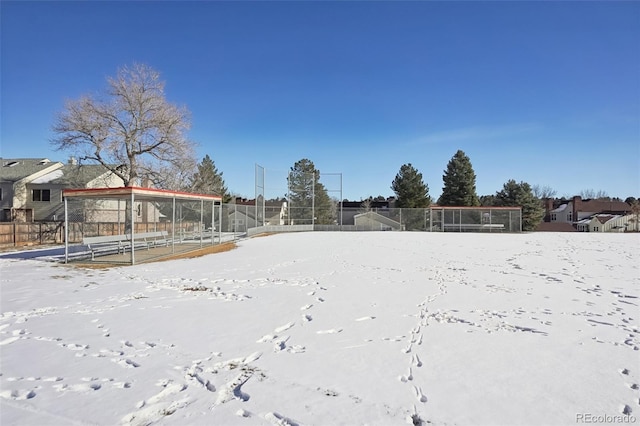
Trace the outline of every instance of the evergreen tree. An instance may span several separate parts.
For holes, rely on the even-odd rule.
[[[522,207],[522,227],[523,231],[534,231],[544,217],[544,209],[540,201],[533,193],[531,186],[525,182],[516,183],[516,181],[512,179],[503,185],[503,190],[496,192],[496,199],[499,206],[518,206]]]
[[[428,186],[423,181],[422,174],[417,171],[410,163],[401,166],[400,171],[392,182],[391,188],[396,195],[397,201],[396,206],[400,208],[425,208],[430,206],[431,202],[431,198],[429,194]]]
[[[484,207],[497,205],[496,195],[484,195],[479,197],[480,203],[480,205]]]
[[[288,208],[291,221],[292,224],[334,224],[336,211],[324,185],[319,182],[320,176],[320,171],[316,169],[312,161],[305,159],[300,159],[291,169],[289,175],[289,204]]]
[[[203,158],[202,162],[197,165],[197,170],[192,176],[190,180],[190,190],[196,193],[221,195],[224,203],[228,203],[231,198],[222,176],[224,174],[218,171],[212,159],[207,155]]]
[[[476,176],[469,158],[462,150],[458,150],[449,162],[443,176],[444,185],[442,194],[438,201],[438,205],[447,206],[479,206],[480,202],[476,192]]]

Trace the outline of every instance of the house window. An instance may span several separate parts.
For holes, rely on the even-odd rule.
[[[556,215],[557,214],[553,213],[551,215],[551,221],[555,221],[557,220]]]
[[[567,214],[567,219],[570,223],[572,220],[572,212],[569,212],[568,216]]]
[[[0,200],[2,200],[2,188],[0,188]]]
[[[50,190],[48,189],[34,189],[32,195],[32,201],[38,201],[49,202],[50,200]]]

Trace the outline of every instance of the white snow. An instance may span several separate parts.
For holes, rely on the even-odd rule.
[[[0,259],[0,424],[5,425],[165,424],[170,425],[384,425],[407,424],[464,425],[568,425],[594,419],[631,422],[640,417],[640,309],[640,242],[636,234],[463,234],[374,232],[285,234],[240,241],[236,250],[197,258],[106,269],[81,269],[39,260]]]
[[[64,176],[64,174],[63,170],[59,169],[58,169],[44,175],[31,181],[30,183],[35,184],[41,184],[48,183],[56,179],[58,179]]]

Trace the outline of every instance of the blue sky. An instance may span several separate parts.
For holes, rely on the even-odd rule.
[[[493,194],[509,179],[553,187],[560,196],[572,196],[589,189],[606,191],[610,196],[640,196],[640,2],[284,2],[31,2],[1,1],[1,110],[0,157],[42,157],[64,161],[69,154],[51,150],[51,124],[66,100],[101,91],[120,66],[142,62],[158,70],[166,82],[167,99],[192,111],[191,139],[198,144],[198,158],[210,155],[233,193],[253,198],[255,163],[266,167],[267,197],[286,194],[285,172],[298,160],[308,157],[326,177],[328,189],[339,190],[338,179],[327,173],[342,173],[342,197],[357,200],[368,196],[393,195],[390,185],[402,164],[411,163],[422,173],[434,199],[441,194],[443,170],[459,148],[470,157],[476,173],[478,195]]]

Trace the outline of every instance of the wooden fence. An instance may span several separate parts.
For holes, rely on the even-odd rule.
[[[0,223],[0,248],[28,246],[51,244],[63,244],[65,235],[64,222],[31,222],[25,223],[12,222],[8,223]],[[125,234],[124,223],[100,222],[102,223],[69,223],[69,243],[81,243],[84,237]],[[173,224],[169,222],[148,222],[146,223],[135,223],[134,233],[161,231],[173,232]],[[183,222],[176,225],[176,233],[198,231],[200,224],[196,222]]]

